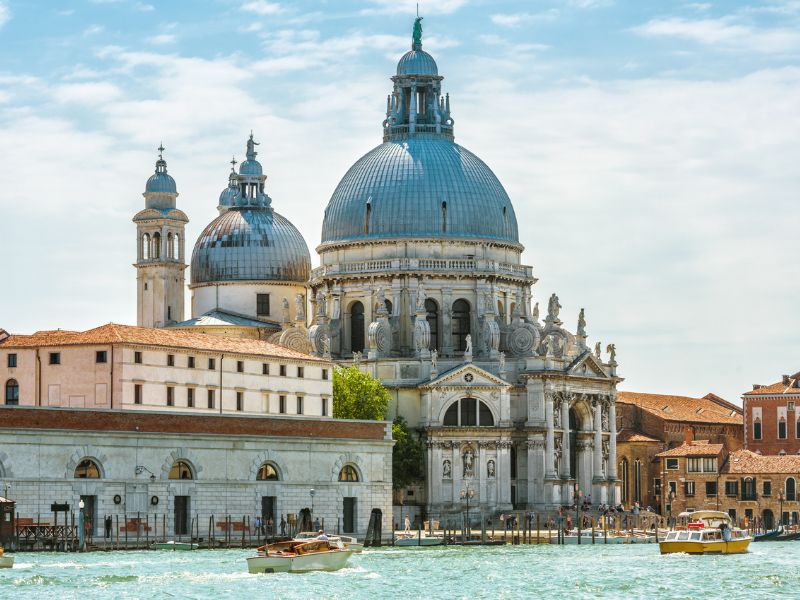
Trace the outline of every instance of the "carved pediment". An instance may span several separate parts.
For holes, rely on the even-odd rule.
[[[602,365],[595,355],[589,351],[585,351],[580,355],[568,366],[566,370],[568,374],[578,376],[596,377],[606,379],[610,378],[605,372]]]
[[[465,363],[442,373],[435,379],[419,386],[420,389],[458,388],[465,389],[488,388],[510,388],[512,384],[471,363]]]

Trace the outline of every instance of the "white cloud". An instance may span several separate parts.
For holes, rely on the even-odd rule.
[[[54,93],[55,98],[60,102],[88,105],[104,104],[120,97],[122,91],[115,85],[108,82],[90,82],[86,83],[64,84],[56,87]]]
[[[0,27],[2,27],[5,23],[9,21],[11,17],[11,13],[6,3],[0,0]]]
[[[409,15],[410,18],[416,15],[418,0],[370,0],[375,7],[361,10],[361,14],[402,13]],[[420,9],[421,16],[440,14],[451,14],[467,4],[470,0],[438,0],[435,2],[424,4]]]
[[[560,12],[556,9],[550,9],[541,13],[534,14],[528,13],[496,14],[491,16],[491,21],[496,25],[504,27],[518,27],[522,25],[534,22],[552,21],[558,18]]]
[[[149,37],[145,40],[150,44],[155,45],[164,45],[174,43],[176,39],[176,36],[171,34],[160,34],[155,36]]]
[[[94,24],[86,28],[83,32],[83,36],[90,36],[98,34],[104,31],[104,27],[102,25]]]
[[[568,3],[570,6],[582,9],[588,9],[603,8],[608,7],[614,5],[614,0],[568,0]]]
[[[254,13],[263,16],[278,14],[283,10],[281,5],[277,3],[268,2],[265,0],[253,0],[255,1],[246,2],[241,6],[241,10]]]
[[[676,17],[652,19],[644,24],[633,28],[634,32],[644,37],[655,38],[675,38],[688,40],[707,45],[723,47],[729,51],[745,52],[754,51],[762,53],[776,53],[795,52],[800,50],[800,31],[792,28],[759,28],[739,23],[732,17],[693,20]]]

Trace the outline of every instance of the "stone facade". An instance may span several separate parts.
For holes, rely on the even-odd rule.
[[[745,448],[764,454],[800,454],[800,407],[795,406],[800,399],[800,372],[793,375],[784,375],[780,381],[770,385],[754,385],[752,390],[742,395],[745,417]]]
[[[348,526],[355,533],[364,534],[373,508],[382,510],[384,532],[391,526],[391,434],[386,422],[338,422],[330,419],[310,421],[291,417],[197,416],[173,413],[17,408],[0,407],[0,477],[16,502],[19,517],[51,519],[50,503],[69,503],[74,509],[83,495],[91,507],[96,536],[101,535],[103,515],[117,515],[121,523],[135,516],[166,519],[167,531],[179,533],[199,521],[201,536],[206,537],[210,515],[218,522],[228,515],[240,522],[243,516],[253,518],[271,507],[276,524],[282,516],[312,507],[310,490],[314,488],[313,513],[332,531]],[[355,470],[358,481],[340,481],[340,474],[345,465]],[[88,459],[96,466],[96,477],[83,477],[81,466]],[[265,463],[274,469],[274,478],[259,481],[259,470]],[[181,525],[175,504],[188,501],[186,521]],[[172,470],[177,460],[189,467],[179,480]],[[354,510],[345,517],[346,498],[354,499]]]

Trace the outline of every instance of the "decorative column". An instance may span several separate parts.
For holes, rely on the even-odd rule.
[[[434,474],[439,470],[434,467],[437,452],[435,452],[435,444],[432,440],[428,439],[425,444],[426,446],[426,456],[427,460],[426,471],[426,496],[427,512],[432,512],[434,501]]]
[[[602,479],[602,403],[597,399],[593,402],[594,416],[594,441],[593,464],[593,480],[596,481]]]
[[[510,455],[511,441],[499,441],[497,444],[497,451],[498,463],[496,472],[498,481],[498,498],[499,504],[496,509],[503,510],[512,508],[510,494],[511,482]]]
[[[609,473],[608,477],[610,481],[615,481],[617,477],[616,446],[617,429],[616,418],[615,398],[612,395],[609,399],[608,411],[609,409],[609,426],[610,430],[609,449]]]
[[[416,86],[415,84],[411,86],[411,92],[409,108],[409,133],[415,133],[415,128],[417,113],[417,99]]]
[[[478,441],[478,456],[476,469],[478,469],[478,476],[479,484],[477,492],[478,500],[477,504],[485,506],[488,498],[487,487],[486,447],[487,442],[482,441]]]
[[[460,454],[460,445],[456,442],[451,442],[451,468],[452,480],[451,501],[453,505],[460,505],[460,500],[459,494],[462,485],[463,467]]]
[[[449,288],[442,288],[442,303],[440,307],[441,327],[441,354],[444,356],[452,356],[453,351],[452,344],[451,318],[452,298],[452,290]]]
[[[561,472],[562,477],[569,479],[572,477],[570,466],[570,455],[569,420],[569,396],[565,394],[561,402],[561,415],[562,437],[562,449]]]
[[[555,452],[554,434],[553,401],[553,392],[545,392],[545,415],[546,425],[545,448],[545,475],[546,479],[554,479],[558,476],[555,470],[555,462],[554,458]]]

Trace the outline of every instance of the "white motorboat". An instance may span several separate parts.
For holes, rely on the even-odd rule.
[[[247,558],[248,572],[254,574],[284,572],[335,571],[344,567],[354,551],[338,547],[327,540],[291,540],[259,547],[257,555]]]
[[[621,535],[617,533],[610,533],[605,537],[602,530],[595,530],[594,537],[594,544],[627,544],[650,543],[655,543],[656,539],[654,535]],[[563,544],[578,544],[578,536],[577,531],[573,530],[563,536]],[[583,545],[588,544],[592,544],[592,534],[591,530],[582,530],[580,534],[580,543]]]
[[[5,554],[4,548],[0,546],[0,568],[12,568],[14,563],[15,557],[14,555]]]
[[[431,546],[436,546],[444,544],[444,539],[443,535],[431,535],[423,531],[418,531],[416,532],[400,532],[395,534],[394,545],[404,547]]]
[[[333,544],[337,544],[341,542],[343,548],[348,549],[356,553],[361,553],[364,547],[362,543],[359,543],[355,537],[343,535],[328,535],[328,540]],[[317,539],[319,534],[312,532],[301,532],[295,535],[294,539],[305,541]]]

